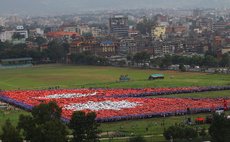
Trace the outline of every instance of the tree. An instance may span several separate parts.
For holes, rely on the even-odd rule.
[[[35,135],[36,123],[34,123],[33,117],[28,115],[29,116],[25,115],[20,115],[19,118],[18,126],[17,127],[18,129],[22,129],[23,131],[23,135],[25,138],[25,140],[30,140]]]
[[[34,42],[36,42],[39,47],[40,47],[48,41],[44,38],[40,36],[36,38]]]
[[[220,66],[225,67],[230,67],[230,58],[229,53],[225,53],[224,55],[223,53],[223,56],[220,62]]]
[[[67,140],[67,130],[65,124],[62,123],[60,119],[61,117],[61,110],[55,102],[50,102],[46,104],[43,103],[37,106],[32,109],[32,116],[28,116],[22,115],[20,116],[18,125],[18,129],[23,130],[23,136],[24,134],[26,140],[30,140],[32,142],[66,142]]]
[[[213,142],[228,142],[230,138],[230,120],[225,117],[224,114],[218,115],[219,114],[214,114],[213,117],[213,119],[209,129],[209,133],[211,136]]]
[[[144,66],[146,62],[150,60],[150,54],[149,54],[146,52],[138,52],[140,53],[136,53],[133,57],[134,63],[135,61],[138,65],[138,63],[142,63]]]
[[[202,138],[203,140],[206,135],[207,137],[206,129],[204,128],[202,128],[199,134]]]
[[[31,112],[34,119],[37,124],[43,124],[48,121],[53,120],[60,120],[61,116],[61,112],[62,112],[61,108],[58,106],[56,102],[49,102],[48,104],[42,103],[39,105],[34,107]]]
[[[73,137],[74,135],[73,141],[76,142],[98,142],[98,135],[99,131],[98,128],[99,124],[95,121],[96,117],[96,114],[94,112],[86,113],[81,111],[78,111],[74,112],[71,118],[69,125],[70,129],[74,130],[73,131]]]
[[[214,56],[208,55],[206,55],[203,61],[203,65],[209,67],[216,67],[218,64],[217,60]]]
[[[135,136],[135,137],[129,139],[129,142],[146,142],[146,141],[143,137],[139,136]]]
[[[51,41],[48,45],[48,49],[44,51],[46,52],[48,57],[53,61],[56,62],[60,62],[65,60],[63,59],[65,59],[68,52],[68,49],[65,47],[63,45],[60,41],[55,40]]]
[[[66,137],[67,133],[66,127],[61,121],[55,120],[51,120],[53,121],[49,121],[45,122],[42,126],[41,124],[41,130],[43,130],[44,138],[46,142],[65,142],[67,141]]]
[[[91,65],[108,65],[109,63],[108,64],[108,59],[106,59],[106,58],[93,55],[89,52],[82,52],[84,53],[72,54],[70,57],[71,61],[75,64]]]
[[[22,138],[19,132],[11,123],[9,119],[7,120],[6,121],[2,128],[2,133],[1,138],[3,142],[22,142]]]
[[[180,64],[179,67],[180,71],[185,72],[186,70],[185,66],[182,64]]]
[[[195,130],[192,128],[187,126],[181,125],[183,126],[177,125],[173,126],[171,126],[167,129],[165,130],[163,134],[166,139],[169,140],[172,138],[175,139],[187,139],[187,140],[192,138],[196,138],[198,135],[196,131],[197,130]]]
[[[159,66],[163,67],[167,67],[171,65],[172,65],[172,57],[169,55],[165,55],[161,62],[161,65]]]
[[[190,66],[192,64],[197,66],[201,66],[202,65],[203,57],[201,56],[194,55],[190,61]]]

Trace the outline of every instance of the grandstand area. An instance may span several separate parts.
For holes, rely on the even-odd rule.
[[[1,59],[0,62],[0,69],[4,69],[19,68],[32,67],[32,58],[15,58],[11,59]]]

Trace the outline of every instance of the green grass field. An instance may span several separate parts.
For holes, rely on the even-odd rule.
[[[40,66],[35,66],[31,68],[5,69],[0,69],[0,89],[8,90],[17,89],[45,89],[49,87],[59,86],[62,88],[100,87],[119,88],[132,88],[155,87],[169,87],[192,86],[207,86],[230,85],[230,75],[229,75],[198,73],[167,71],[144,69],[123,68],[109,67],[85,66],[52,65],[44,65]],[[175,117],[159,118],[155,118],[142,120],[122,121],[121,122],[105,123],[101,124],[100,128],[103,133],[102,137],[108,138],[107,133],[118,133],[127,137],[138,135],[146,136],[146,140],[149,142],[161,142],[165,141],[162,134],[164,129],[176,123],[182,123],[186,120],[187,116],[173,116]],[[230,97],[230,91],[218,91],[214,92],[210,92],[187,94],[181,94],[161,96],[156,97],[181,97],[185,98],[189,97],[198,98],[204,98],[208,97],[212,98],[223,97]],[[17,124],[18,118],[20,114],[30,114],[23,111],[0,111],[0,127],[8,117],[14,124]],[[149,75],[154,73],[161,73],[165,75],[165,80],[160,80],[148,81],[147,79]],[[132,81],[126,82],[118,82],[118,78],[122,75],[129,75]],[[105,139],[103,142],[111,141],[116,142],[120,142],[127,141],[128,138],[115,139],[111,140]],[[199,116],[204,117],[208,114],[196,114],[191,116],[194,119]],[[209,127],[206,125],[201,125],[200,127]]]
[[[229,98],[230,96],[230,90],[226,90],[224,91],[215,91],[207,92],[193,93],[181,94],[167,95],[157,96],[153,96],[154,98],[159,97],[175,98],[221,98],[219,97],[225,98]]]
[[[0,110],[0,128],[1,128],[7,119],[8,119],[13,123],[11,124],[16,125],[18,121],[20,115],[22,114],[26,114],[26,115],[30,113],[20,110]],[[2,130],[0,129],[0,134]]]
[[[108,67],[82,66],[53,65],[43,65],[41,66],[35,66],[31,68],[5,69],[0,69],[0,89],[41,89],[54,86],[59,86],[63,88],[70,88],[93,87],[101,87],[124,88],[122,87],[131,88],[156,87],[166,87],[189,86],[198,86],[221,85],[230,85],[230,75],[212,74],[201,73],[179,72],[173,71],[151,70],[149,69],[145,70],[141,69],[125,68]],[[151,73],[161,73],[165,75],[165,79],[163,80],[148,81],[147,78]],[[127,74],[131,78],[131,82],[122,82],[124,83],[117,82],[121,74],[125,75]]]

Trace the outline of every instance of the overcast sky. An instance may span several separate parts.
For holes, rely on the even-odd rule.
[[[86,10],[90,10],[113,9],[123,9],[144,8],[196,8],[194,7],[205,8],[209,7],[212,8],[220,8],[224,7],[225,8],[229,8],[230,6],[230,0],[0,0],[0,13],[3,14],[8,14],[41,15],[65,14],[76,13],[77,11]]]

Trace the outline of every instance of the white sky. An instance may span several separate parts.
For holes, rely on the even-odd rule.
[[[0,14],[11,14],[15,13],[24,14],[31,14],[29,15],[38,14],[45,14],[47,15],[57,13],[73,13],[80,10],[87,10],[110,9],[120,9],[141,8],[178,8],[182,7],[186,8],[205,7],[203,8],[210,7],[216,7],[220,8],[221,7],[225,7],[229,8],[230,6],[230,0],[0,0]]]

